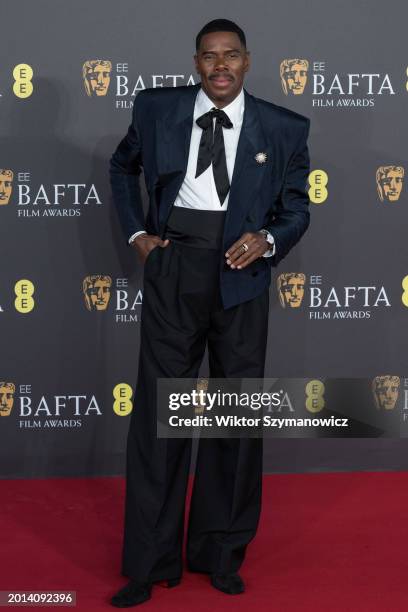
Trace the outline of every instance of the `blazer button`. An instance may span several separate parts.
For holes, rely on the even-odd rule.
[[[257,276],[258,275],[258,271],[254,271],[253,273],[252,271],[252,276]]]
[[[255,221],[254,220],[254,217],[252,215],[248,215],[246,218],[246,221],[251,222]]]

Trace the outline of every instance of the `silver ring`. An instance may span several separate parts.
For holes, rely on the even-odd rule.
[[[246,253],[249,249],[248,245],[246,243],[242,243],[242,245],[241,245],[243,248]]]

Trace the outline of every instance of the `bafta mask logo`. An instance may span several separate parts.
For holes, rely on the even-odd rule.
[[[278,276],[277,283],[278,293],[280,301],[282,307],[296,308],[300,307],[303,299],[306,277],[304,273],[283,273]]]
[[[374,377],[372,384],[372,389],[377,409],[391,410],[394,409],[399,393],[400,380],[399,376],[385,375]]]
[[[9,203],[10,198],[12,190],[13,171],[8,169],[0,169],[0,205],[5,205]]]
[[[90,311],[105,311],[107,308],[109,303],[111,292],[112,280],[110,276],[100,275],[92,275],[85,277],[83,283],[83,290],[86,308]]]
[[[9,416],[11,412],[13,405],[15,389],[15,385],[10,382],[0,382],[0,416]]]
[[[112,67],[112,63],[108,60],[88,60],[83,65],[83,79],[86,92],[89,97],[95,96],[106,96],[110,82],[110,75]]]
[[[284,59],[280,65],[280,75],[282,88],[285,95],[291,94],[295,95],[299,95],[303,94],[307,79],[307,73],[309,66],[308,60],[304,59]]]
[[[404,168],[400,166],[380,166],[377,170],[376,175],[377,191],[381,202],[385,201],[392,202],[398,201],[402,190],[404,174]]]

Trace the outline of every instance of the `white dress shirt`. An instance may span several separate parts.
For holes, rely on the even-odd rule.
[[[197,95],[195,103],[187,169],[185,177],[173,206],[198,209],[224,211],[228,208],[229,193],[221,206],[216,187],[211,164],[199,177],[195,178],[199,146],[202,134],[202,130],[197,124],[195,120],[213,108],[214,104],[201,88]],[[222,109],[226,113],[233,124],[232,128],[223,128],[223,133],[228,177],[231,184],[237,149],[243,118],[245,103],[244,92],[243,88],[233,101]],[[262,256],[273,256],[275,252],[275,244],[270,233],[268,232],[269,242],[274,247]],[[129,239],[129,243],[145,231],[141,230],[131,235]],[[215,117],[213,123],[215,124]]]

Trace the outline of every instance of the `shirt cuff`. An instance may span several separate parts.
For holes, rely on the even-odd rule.
[[[132,241],[139,235],[144,233],[148,233],[144,230],[141,230],[131,235],[128,240],[128,242],[130,245]]]
[[[276,245],[273,237],[271,233],[269,232],[267,232],[267,238],[270,245],[273,245],[271,249],[267,250],[263,255],[263,257],[271,257],[275,255],[276,251]]]

